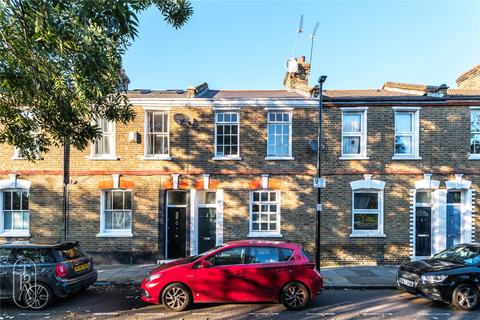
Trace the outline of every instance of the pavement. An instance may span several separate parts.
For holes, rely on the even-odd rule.
[[[399,266],[381,265],[367,266],[363,265],[361,266],[346,266],[322,267],[321,272],[324,278],[324,285],[326,289],[394,289],[396,286],[396,271]],[[138,265],[101,265],[96,267],[98,271],[98,277],[97,286],[114,285],[139,285],[148,272],[158,266],[154,264],[140,264]]]

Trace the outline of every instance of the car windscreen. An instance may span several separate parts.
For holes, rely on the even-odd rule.
[[[469,265],[474,265],[480,262],[480,248],[476,247],[466,246],[462,246],[460,247],[456,247],[450,248],[439,253],[433,256],[434,259],[442,260],[460,264]]]
[[[64,260],[74,260],[85,256],[85,255],[78,246],[68,246],[64,247],[61,247],[56,249],[60,255],[63,259]]]
[[[193,256],[192,256],[185,258],[185,263],[190,263],[196,261],[200,258],[205,256],[218,249],[224,246],[222,245],[217,245],[211,249],[200,254]]]

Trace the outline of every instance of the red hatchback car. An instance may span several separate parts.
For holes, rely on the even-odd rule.
[[[160,266],[150,272],[141,284],[142,294],[142,299],[147,302],[157,304],[162,303],[172,311],[182,311],[186,309],[193,303],[254,302],[268,302],[283,303],[285,307],[291,310],[299,310],[304,308],[310,300],[319,294],[323,288],[323,279],[306,252],[300,245],[285,242],[242,240],[227,243],[199,255],[177,260]]]

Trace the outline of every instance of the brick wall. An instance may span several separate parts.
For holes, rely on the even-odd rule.
[[[248,233],[250,192],[248,181],[259,180],[262,173],[270,173],[270,178],[281,180],[281,224],[283,239],[303,243],[313,252],[315,236],[315,214],[316,193],[311,184],[315,173],[315,153],[311,151],[308,142],[316,137],[316,109],[296,108],[293,112],[293,154],[295,161],[266,161],[267,111],[257,107],[242,107],[240,114],[240,151],[241,161],[214,161],[214,112],[211,107],[170,108],[170,153],[172,160],[143,160],[144,146],[144,112],[142,107],[136,106],[136,120],[126,125],[116,124],[116,151],[119,161],[89,160],[90,150],[72,152],[72,184],[70,188],[70,237],[81,242],[85,249],[102,255],[117,252],[124,256],[121,261],[161,258],[163,253],[163,183],[175,173],[192,188],[203,173],[211,174],[210,178],[219,181],[218,189],[224,189],[224,241],[245,238]],[[473,181],[472,188],[478,191],[480,162],[468,159],[469,145],[469,106],[420,106],[420,160],[403,161],[393,160],[394,118],[393,104],[386,106],[370,106],[368,110],[368,160],[339,160],[341,149],[341,109],[328,103],[325,110],[323,172],[327,179],[327,188],[323,190],[322,235],[322,255],[324,263],[397,263],[409,258],[410,190],[425,173],[433,173],[433,178],[442,181],[441,189],[445,187],[444,181],[453,179],[454,173],[465,173],[465,179]],[[23,160],[12,160],[13,150],[12,146],[0,145],[0,179],[6,179],[9,173],[19,173],[19,178],[31,181],[30,219],[31,241],[60,241],[63,230],[62,203],[62,151],[56,148],[34,163]],[[373,173],[373,179],[385,181],[385,238],[350,238],[352,223],[352,191],[349,182],[363,179],[363,173]],[[121,178],[133,182],[133,238],[99,238],[100,182],[112,179],[111,173],[121,174]],[[175,113],[182,113],[195,120],[193,128],[180,127],[173,119]],[[128,142],[128,134],[133,130],[142,135],[140,143]],[[477,227],[477,239],[480,239],[480,227]]]

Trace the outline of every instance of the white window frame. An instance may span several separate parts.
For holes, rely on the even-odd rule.
[[[281,233],[281,193],[279,190],[263,189],[253,190],[250,193],[249,216],[249,232],[247,237],[284,237]],[[268,231],[252,230],[253,216],[253,206],[254,202],[253,200],[253,196],[255,192],[276,192],[276,199],[275,204],[277,207],[277,226],[276,230]],[[273,204],[273,202],[268,202],[269,204]],[[258,201],[259,204],[263,201]]]
[[[144,153],[143,160],[171,160],[170,151],[170,124],[169,126],[170,118],[170,114],[169,110],[145,110],[144,117]],[[150,134],[148,131],[150,117],[157,113],[164,114],[168,115],[167,116],[167,133],[159,133],[163,135],[166,135],[168,144],[168,149],[166,154],[148,154],[149,142],[148,135]]]
[[[471,107],[470,110],[469,132],[469,150],[468,155],[469,155],[468,159],[471,160],[480,160],[480,153],[476,154],[474,153],[473,155],[471,152],[471,138],[473,134],[480,134],[480,131],[478,131],[472,132],[470,122],[471,124],[471,119],[473,111],[474,112],[480,112],[480,107]]]
[[[422,160],[419,153],[420,135],[420,123],[419,119],[420,107],[394,107],[394,137],[393,146],[394,154],[392,158],[394,160]],[[397,113],[408,113],[412,115],[412,132],[406,132],[398,133],[398,135],[403,136],[412,136],[412,154],[395,154],[395,143],[397,134],[396,129],[397,126],[396,121],[397,117]]]
[[[294,160],[292,152],[292,138],[293,134],[292,130],[293,118],[293,114],[292,109],[267,109],[267,147],[265,160]],[[268,128],[270,124],[285,124],[288,122],[280,121],[270,121],[270,114],[276,114],[279,113],[284,113],[289,114],[289,148],[288,155],[268,155],[268,144],[269,132]]]
[[[241,160],[240,153],[240,114],[239,110],[233,109],[215,109],[214,112],[214,155],[213,160]],[[227,155],[217,155],[217,126],[220,125],[224,125],[224,124],[228,125],[237,124],[237,143],[238,145],[237,150],[237,154]],[[237,114],[237,122],[232,122],[218,121],[217,114]]]
[[[384,223],[383,197],[383,190],[367,189],[360,189],[352,191],[352,230],[351,237],[384,237],[383,225]],[[374,214],[378,214],[378,226],[377,230],[356,230],[354,227],[354,220],[355,214]],[[354,197],[356,193],[366,193],[377,194],[378,198],[378,209],[354,209]]]
[[[368,137],[367,130],[367,113],[368,107],[357,107],[355,108],[341,108],[342,112],[342,121],[341,126],[342,130],[341,137],[341,155],[340,160],[356,160],[369,159],[367,156],[367,141]],[[343,129],[344,119],[344,115],[349,113],[352,114],[360,114],[362,123],[361,124],[361,132],[356,133],[350,132],[344,132]],[[344,154],[343,146],[344,137],[360,137],[360,154]]]
[[[132,228],[133,230],[133,205],[134,207],[133,193],[131,189],[116,188],[107,189],[101,190],[100,201],[100,232],[95,237],[133,237]],[[131,229],[105,229],[105,193],[111,191],[116,191],[131,192],[131,210],[121,210],[124,211],[130,211],[131,221]]]
[[[38,129],[32,132],[32,133],[36,141],[36,145],[35,160],[42,160],[41,154],[40,151],[40,147],[38,141],[36,138],[40,133],[40,129]],[[12,160],[27,160],[26,158],[21,156],[20,153],[20,148],[14,147],[13,149],[13,153]]]
[[[30,194],[29,189],[16,187],[17,188],[6,188],[0,189],[0,237],[30,237]],[[4,206],[3,208],[4,200],[4,192],[11,192],[13,191],[22,191],[20,192],[26,191],[29,195],[29,205],[28,214],[29,224],[27,229],[14,230],[16,229],[6,230],[4,228]],[[28,210],[19,210],[23,212]],[[13,209],[8,211],[14,211]],[[13,220],[12,223],[13,225]]]
[[[108,154],[95,154],[95,143],[97,142],[92,142],[91,145],[91,150],[90,157],[88,157],[88,159],[93,160],[118,160],[117,156],[116,155],[116,124],[114,121],[110,121],[113,125],[113,132],[109,134],[109,135],[113,137],[112,149],[112,153]],[[104,139],[103,130],[102,132],[102,136],[100,139]],[[95,123],[98,125],[97,121],[93,121],[93,123]]]

